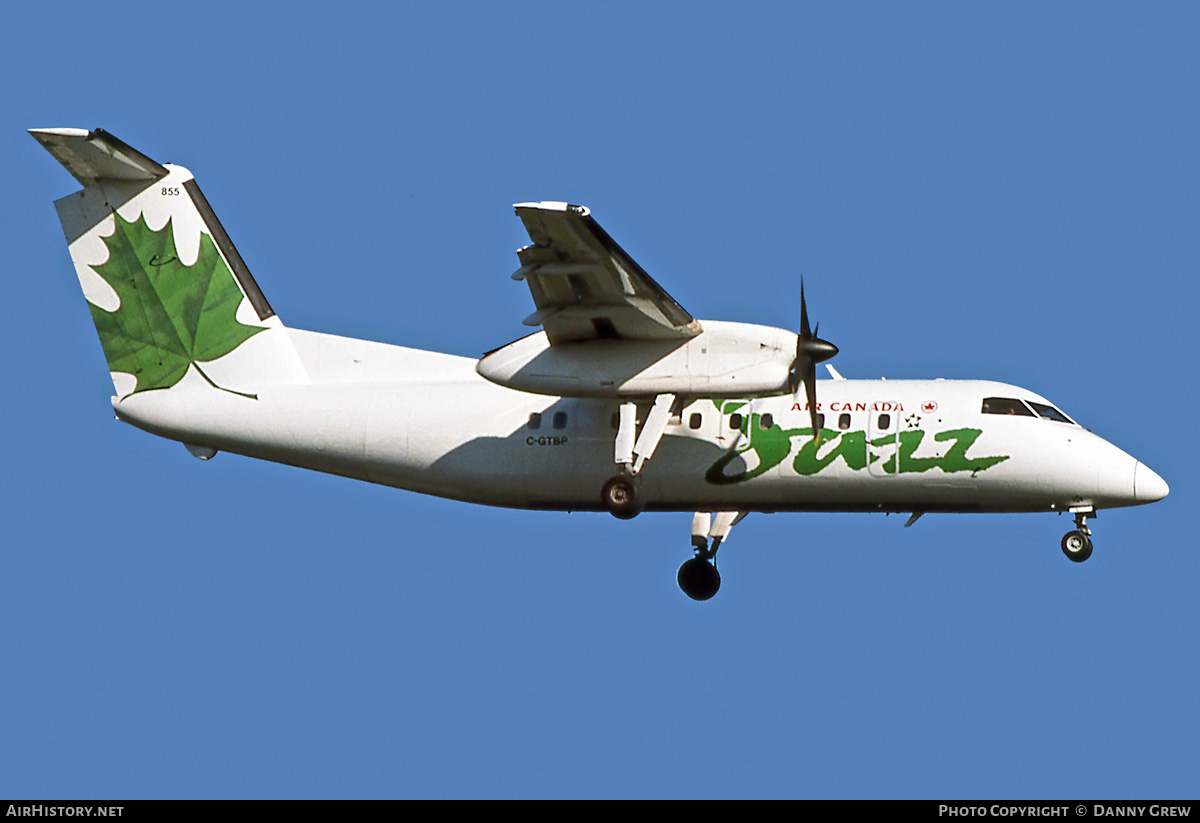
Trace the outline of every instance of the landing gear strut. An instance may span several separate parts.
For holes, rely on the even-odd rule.
[[[1090,535],[1091,531],[1086,524],[1090,513],[1093,517],[1095,512],[1086,512],[1082,511],[1075,513],[1076,530],[1071,531],[1064,535],[1061,542],[1062,551],[1072,562],[1083,562],[1091,556],[1093,547]]]
[[[619,470],[618,474],[607,481],[602,490],[602,502],[606,510],[620,519],[629,519],[637,515],[642,509],[636,478],[648,460],[652,457],[664,434],[676,399],[674,394],[661,394],[656,396],[653,405],[639,433],[637,419],[637,405],[632,402],[623,403],[618,409],[618,426],[614,446],[614,461]]]
[[[696,512],[693,517],[692,532],[692,546],[697,554],[681,566],[676,580],[685,594],[694,600],[703,601],[712,598],[719,590],[721,579],[715,565],[715,556],[720,546],[727,538],[730,531],[735,524],[745,517],[746,512],[717,512],[715,519],[708,512]]]

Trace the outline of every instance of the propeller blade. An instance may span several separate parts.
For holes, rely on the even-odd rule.
[[[800,337],[803,339],[809,339],[813,336],[810,329],[806,306],[806,302],[804,292],[803,279],[801,285],[801,310]]]
[[[804,381],[809,409],[814,441],[818,440],[819,434],[817,404],[816,393],[816,363],[810,363],[804,375]]]
[[[804,384],[815,441],[819,437],[816,391],[816,365],[835,356],[839,349],[833,344],[821,339],[817,335],[818,323],[815,329],[810,326],[802,278],[801,283],[801,303],[800,326],[796,344],[796,354],[788,376],[788,387],[793,395],[794,401],[798,403],[800,384]]]

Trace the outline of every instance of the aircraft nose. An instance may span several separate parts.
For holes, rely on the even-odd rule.
[[[1134,496],[1138,503],[1147,503],[1157,501],[1166,497],[1169,492],[1168,484],[1156,473],[1139,461],[1135,466],[1134,475]]]

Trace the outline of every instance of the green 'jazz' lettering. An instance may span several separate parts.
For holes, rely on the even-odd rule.
[[[971,459],[966,456],[966,452],[982,432],[980,429],[962,428],[940,432],[934,435],[934,439],[938,441],[955,440],[954,444],[941,460],[940,468],[947,472],[970,471],[982,471],[1008,459],[1008,456],[996,456]],[[902,462],[902,472],[905,470]]]
[[[761,428],[761,414],[748,414],[743,416],[740,431],[750,444],[722,456],[709,469],[705,475],[707,482],[717,485],[725,485],[744,481],[761,475],[783,462],[791,451],[793,437],[803,432],[811,434],[811,429],[784,429],[774,424],[768,429]],[[733,475],[726,475],[725,470],[728,465],[751,451],[757,457],[758,465]],[[722,413],[731,413],[745,404],[730,402],[721,407]]]
[[[982,471],[1008,459],[1008,455],[971,459],[965,453],[982,433],[980,429],[962,428],[935,433],[933,439],[938,442],[954,441],[945,455],[929,457],[917,457],[913,454],[924,440],[925,430],[908,430],[899,433],[899,448],[887,457],[881,468],[888,473],[895,474],[898,455],[901,474],[926,472],[937,467],[946,473]],[[896,435],[890,434],[871,441],[871,446],[886,447],[895,445]],[[872,463],[878,457],[873,455]]]
[[[769,471],[782,463],[792,451],[793,444],[798,441],[799,446],[791,467],[799,476],[810,476],[819,473],[840,459],[851,471],[861,471],[869,464],[884,460],[880,467],[884,472],[896,474],[898,461],[900,474],[923,473],[936,468],[946,473],[983,471],[1006,460],[1010,456],[968,457],[967,452],[983,432],[978,428],[960,428],[934,433],[933,440],[939,443],[953,443],[944,454],[922,457],[915,455],[927,432],[917,429],[900,432],[898,436],[891,434],[868,441],[877,450],[891,448],[891,454],[883,455],[869,452],[865,431],[838,431],[823,428],[815,440],[811,428],[784,429],[776,425],[764,430],[760,426],[761,415],[751,414],[744,417],[741,429],[747,443],[720,457],[706,472],[706,481],[716,485],[726,485],[748,481]],[[742,470],[727,473],[732,463],[741,460]],[[725,413],[733,409],[721,408]]]
[[[798,475],[806,476],[818,473],[840,457],[851,470],[862,470],[867,464],[865,432],[857,431],[841,433],[828,429],[821,429],[819,441],[811,440],[812,428],[807,428],[800,431],[805,438],[792,466]],[[821,446],[836,439],[835,444],[821,455]]]

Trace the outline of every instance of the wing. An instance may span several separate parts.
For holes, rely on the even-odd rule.
[[[533,243],[517,251],[522,266],[512,276],[528,284],[537,310],[523,321],[525,325],[543,327],[552,346],[594,339],[653,340],[684,339],[700,334],[701,325],[653,280],[591,217],[588,208],[559,202],[517,203],[514,210],[523,222]]]

